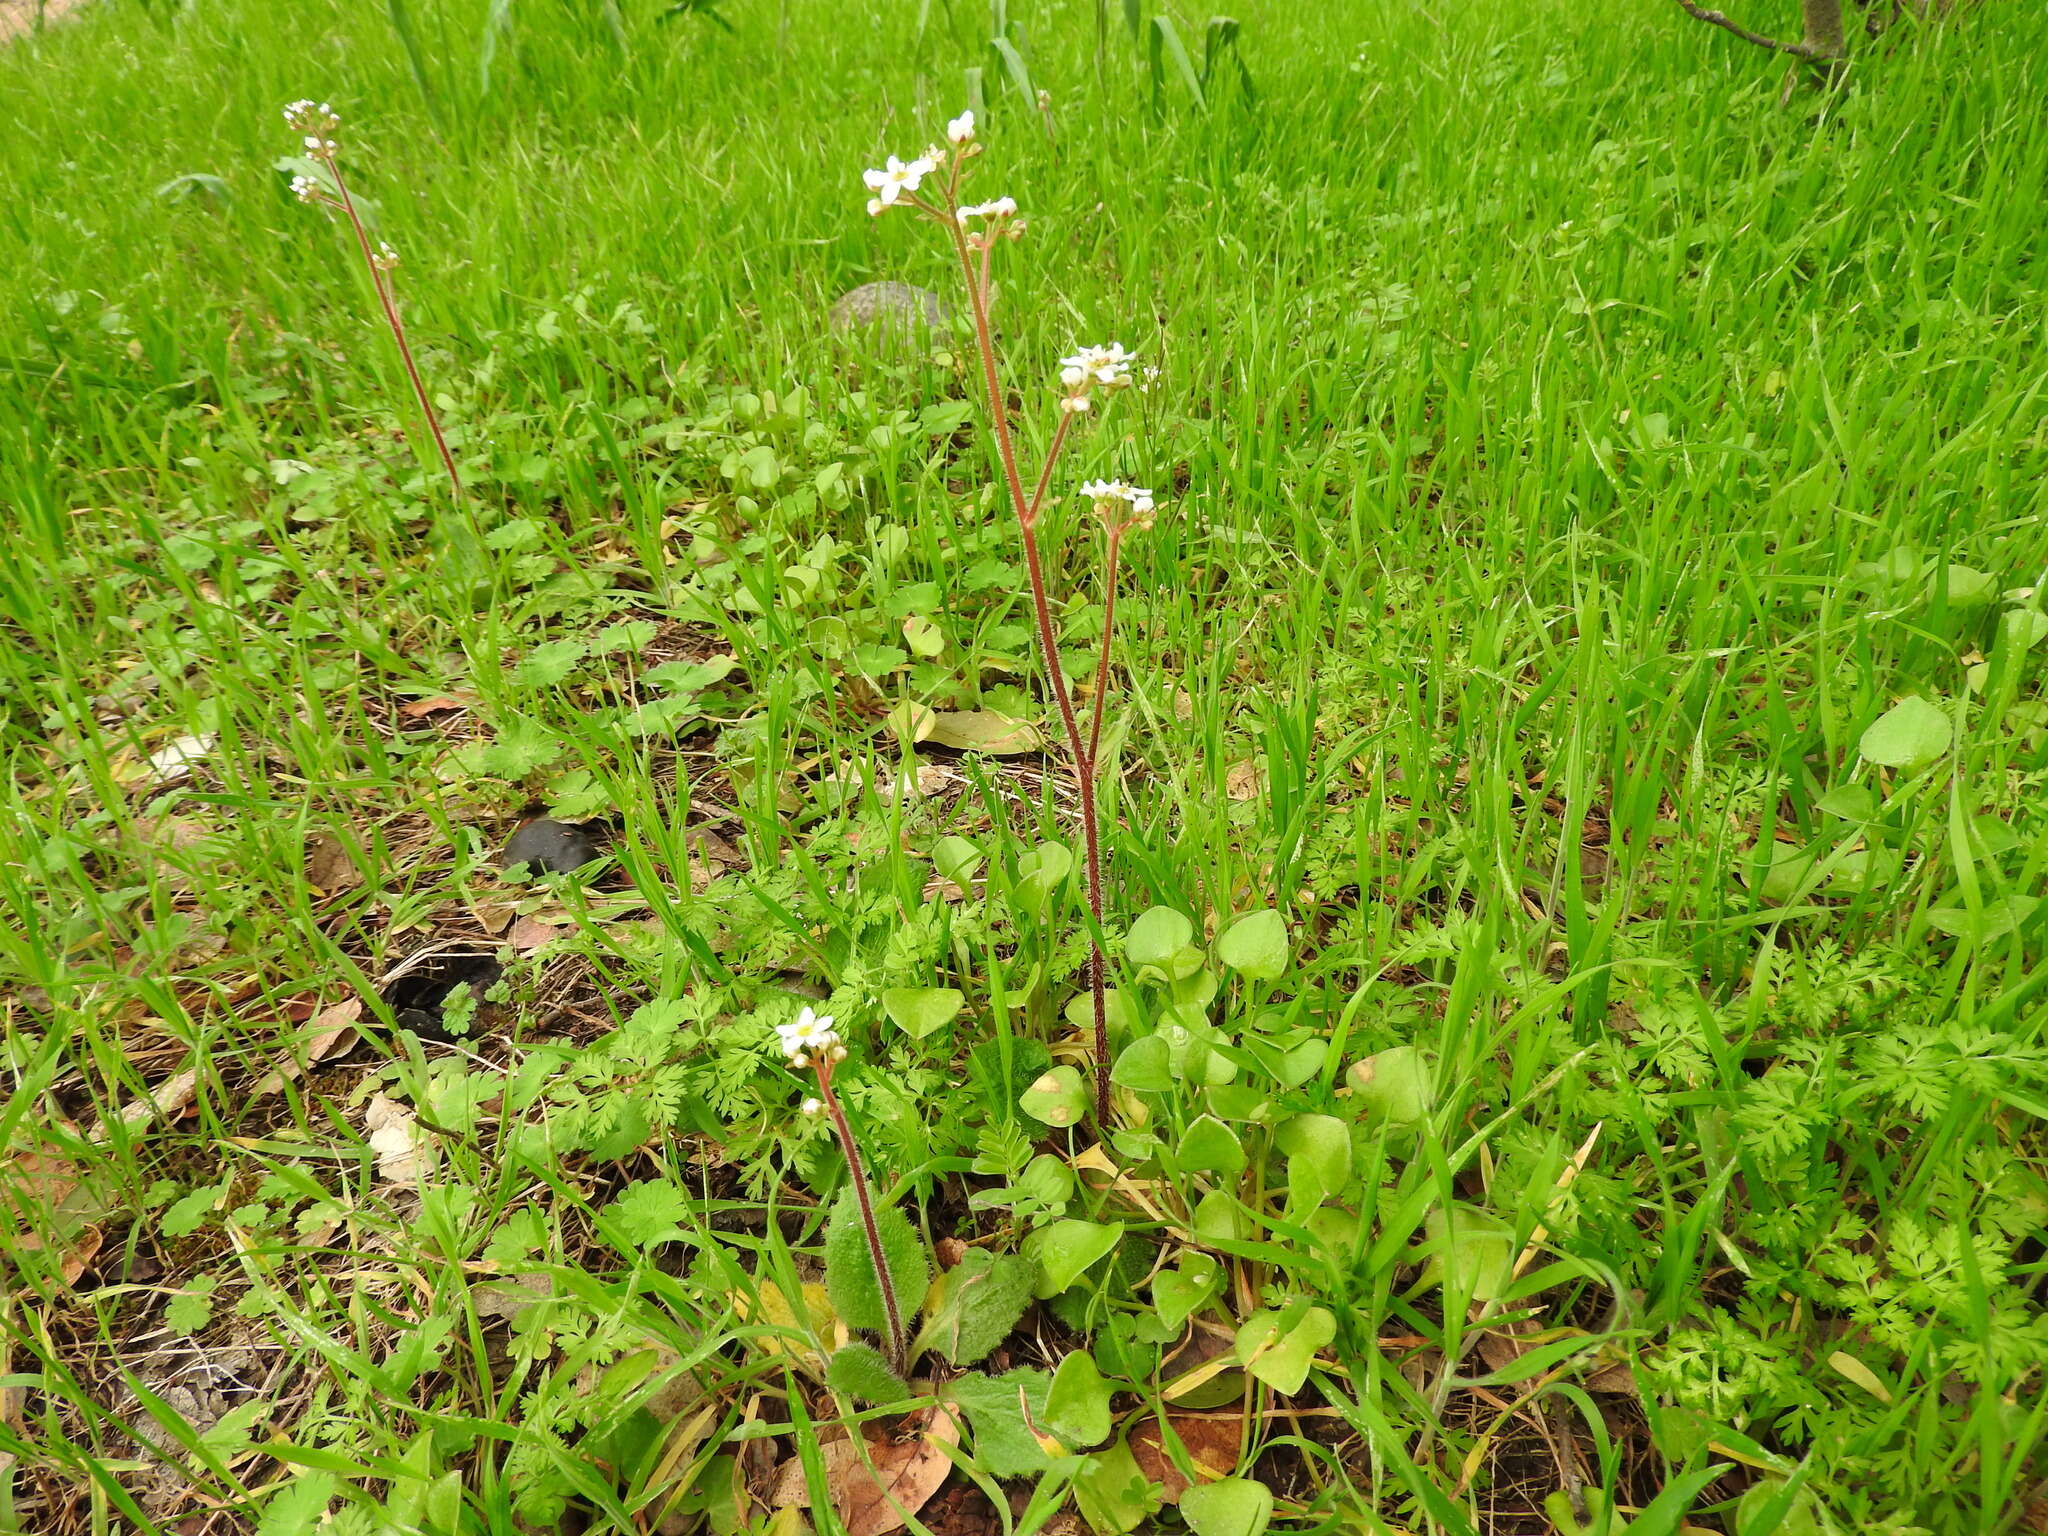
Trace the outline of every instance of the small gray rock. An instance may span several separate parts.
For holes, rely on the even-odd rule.
[[[830,310],[831,329],[839,333],[874,328],[903,331],[928,330],[951,323],[952,307],[934,291],[889,279],[855,287],[840,298]]]
[[[508,841],[501,857],[501,868],[506,869],[525,864],[531,877],[546,873],[572,873],[602,856],[605,847],[601,835],[589,825],[539,818],[521,825]]]

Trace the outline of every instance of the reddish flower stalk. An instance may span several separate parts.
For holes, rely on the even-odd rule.
[[[1058,712],[1080,804],[1088,907],[1091,915],[1089,981],[1093,1010],[1097,1121],[1106,1133],[1111,1105],[1105,962],[1101,947],[1104,913],[1099,805],[1099,745],[1115,617],[1115,590],[1123,532],[1151,513],[1151,495],[1114,481],[1082,487],[1109,532],[1105,577],[1104,626],[1090,729],[1085,740],[1061,660],[1036,525],[1074,418],[1089,411],[1095,396],[1129,384],[1128,356],[1119,345],[1090,348],[1063,360],[1061,414],[1032,491],[1027,497],[1009,422],[990,314],[990,263],[997,239],[1020,237],[1023,227],[1010,198],[963,206],[959,197],[963,170],[978,152],[971,112],[948,126],[952,150],[933,148],[907,165],[891,156],[885,169],[866,173],[872,215],[899,204],[916,210],[947,228],[965,285],[1002,481],[1022,542],[1040,659]],[[943,164],[948,168],[942,189],[928,201],[915,195],[918,187]]]
[[[875,1269],[889,1334],[888,1364],[899,1377],[908,1374],[908,1341],[886,1251],[881,1237],[859,1148],[831,1082],[835,1066],[847,1056],[829,1016],[819,1016],[806,1006],[792,1024],[777,1026],[778,1036],[792,1066],[812,1069],[818,1082],[819,1098],[804,1103],[804,1112],[828,1114],[848,1165],[869,1252]]]
[[[304,135],[305,152],[325,166],[333,185],[332,193],[311,177],[294,177],[293,190],[302,201],[342,211],[351,227],[420,410],[428,426],[450,484],[452,498],[458,509],[466,506],[462,482],[436,412],[418,369],[387,273],[397,264],[398,255],[387,243],[372,244],[363,221],[349,191],[338,158],[338,145],[331,135],[340,123],[329,107],[302,100],[284,109],[288,126]]]

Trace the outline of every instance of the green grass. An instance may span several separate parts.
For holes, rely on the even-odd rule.
[[[1048,1458],[1006,1399],[971,1413],[954,1480],[1027,1533],[1069,1503],[1100,1531],[1183,1519],[1129,1498],[1128,1445],[1199,1403],[1288,1531],[2009,1531],[2044,1478],[2044,1041],[2048,510],[2048,17],[1989,7],[1864,50],[1843,92],[1779,103],[1775,62],[1650,0],[1240,8],[1251,102],[1219,62],[1206,112],[1106,7],[1008,7],[1045,120],[987,52],[984,8],[726,0],[729,29],[652,3],[107,4],[0,53],[0,479],[9,581],[0,582],[7,1196],[0,1530],[297,1531],[646,1531],[680,1493],[689,1530],[792,1529],[764,1497],[783,1462],[827,1531],[830,1311],[812,1290],[843,1165],[769,1026],[824,998],[854,1047],[840,1084],[878,1183],[926,1237],[1057,1265],[1100,1229],[1115,1246],[1008,1338],[996,1367],[1049,1369],[1085,1349],[1116,1390],[1109,1443]],[[990,486],[963,333],[924,353],[831,337],[830,301],[880,276],[950,289],[942,248],[905,219],[864,217],[859,169],[924,144],[985,72],[983,195],[1015,194],[1031,231],[1001,256],[999,322],[1030,443],[1050,429],[1054,358],[1113,335],[1162,371],[1109,409],[1061,471],[1158,486],[1165,515],[1129,548],[1107,735],[1118,745],[1107,940],[1125,1009],[1114,1134],[1048,1126],[1046,1067],[1091,1065],[1069,1013],[1087,951],[1076,879],[1047,881],[1042,843],[1078,840],[1056,758],[907,749],[887,721],[903,703],[1044,717],[1012,529]],[[288,196],[283,103],[330,99],[473,496],[457,515],[342,232]],[[536,806],[609,823],[613,859],[590,879],[505,887],[496,850]],[[1050,519],[1065,638],[1086,688],[1099,612],[1090,528],[1071,502]],[[1280,976],[1210,941],[1270,907],[1289,937]],[[958,990],[961,1011],[919,1038],[887,1019],[884,991]],[[416,1191],[365,1122],[383,1097],[427,1161]],[[1124,937],[1155,906],[1191,921],[1149,972]],[[1235,1334],[1255,1369],[1184,1376]],[[1196,1536],[1253,1536],[1214,1496]],[[1207,12],[1177,13],[1197,69]],[[924,766],[928,796],[876,793]]]

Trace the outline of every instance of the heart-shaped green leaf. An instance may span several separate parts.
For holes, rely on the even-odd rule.
[[[1297,1301],[1281,1311],[1266,1310],[1255,1313],[1241,1325],[1235,1338],[1237,1358],[1253,1375],[1285,1396],[1301,1391],[1315,1355],[1336,1336],[1336,1319],[1329,1310]]]
[[[1112,1082],[1137,1092],[1156,1093],[1171,1091],[1175,1081],[1171,1066],[1171,1051],[1166,1041],[1157,1035],[1146,1035],[1133,1040],[1117,1057],[1111,1071]]]
[[[881,998],[884,1012],[897,1026],[916,1039],[925,1038],[952,1021],[964,1007],[964,996],[960,991],[949,988],[894,988],[883,991]]]
[[[1063,1357],[1054,1373],[1046,1404],[1046,1427],[1073,1448],[1093,1447],[1108,1438],[1111,1427],[1111,1389],[1089,1351],[1076,1349]]]
[[[1161,1270],[1152,1280],[1152,1293],[1155,1307],[1163,1324],[1177,1333],[1191,1315],[1210,1300],[1221,1286],[1222,1266],[1213,1256],[1194,1251],[1184,1254],[1178,1269]]]
[[[1278,911],[1269,909],[1247,915],[1234,923],[1217,942],[1217,957],[1223,964],[1249,978],[1268,980],[1276,979],[1286,971],[1290,956],[1285,920]]]
[[[1233,1174],[1245,1167],[1246,1157],[1239,1137],[1215,1116],[1204,1114],[1192,1122],[1182,1137],[1174,1159],[1183,1172],[1205,1172]]]
[[[1190,945],[1194,932],[1192,921],[1185,914],[1162,906],[1149,909],[1134,922],[1126,938],[1125,957],[1135,967],[1155,966],[1164,967]]]
[[[1034,1232],[1025,1241],[1023,1253],[1039,1265],[1039,1278],[1034,1294],[1044,1300],[1070,1287],[1088,1269],[1114,1249],[1125,1231],[1121,1223],[1098,1223],[1075,1219],[1064,1219]]]

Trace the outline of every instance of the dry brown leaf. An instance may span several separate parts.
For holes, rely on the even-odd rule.
[[[6,1158],[0,1184],[0,1225],[12,1230],[11,1245],[20,1254],[59,1251],[58,1272],[64,1285],[73,1285],[98,1253],[103,1237],[96,1223],[105,1212],[90,1176],[61,1155],[28,1150]]]
[[[357,1025],[364,1003],[356,996],[338,1002],[323,1010],[314,1018],[304,1048],[305,1065],[310,1066],[340,1054],[352,1047],[357,1037]],[[294,1057],[276,1067],[256,1085],[252,1095],[259,1098],[282,1091],[285,1081],[298,1078],[304,1069]]]
[[[903,1527],[928,1501],[950,1474],[953,1464],[945,1448],[959,1443],[960,1428],[953,1416],[934,1406],[902,1420],[897,1435],[865,1441],[866,1460],[861,1446],[848,1436],[821,1443],[819,1449],[836,1515],[849,1536],[885,1536]],[[771,1502],[779,1507],[809,1507],[809,1491],[799,1458],[791,1457],[778,1471]]]
[[[523,916],[514,921],[504,936],[504,941],[520,954],[528,954],[540,949],[560,935],[561,926],[569,922],[565,915],[548,914]]]
[[[332,895],[360,886],[366,878],[347,847],[338,837],[326,832],[316,832],[308,837],[305,849],[305,873],[310,884],[323,895]]]
[[[1237,1468],[1243,1420],[1236,1414],[1169,1413],[1166,1418],[1185,1448],[1190,1463],[1200,1481],[1213,1481],[1230,1475]],[[1176,1503],[1191,1484],[1166,1453],[1163,1432],[1156,1416],[1149,1415],[1132,1432],[1128,1442],[1134,1458],[1147,1479],[1162,1486],[1161,1498],[1164,1503]]]
[[[421,1155],[416,1118],[413,1110],[381,1094],[372,1098],[364,1115],[369,1147],[377,1156],[377,1170],[380,1177],[398,1187],[418,1187],[421,1170]]]
[[[1011,755],[1036,751],[1042,744],[1041,734],[1031,723],[994,711],[940,711],[933,714],[930,730],[919,739],[959,750],[975,750],[997,755]]]
[[[1266,772],[1263,764],[1255,760],[1248,759],[1231,766],[1226,776],[1226,793],[1232,801],[1247,801],[1259,798],[1264,794],[1266,786]]]
[[[121,1125],[131,1129],[152,1118],[176,1119],[190,1106],[196,1097],[197,1067],[186,1069],[158,1085],[146,1099],[132,1103],[123,1109],[117,1118]],[[90,1133],[93,1142],[104,1142],[111,1133],[111,1128],[102,1122]]]
[[[502,900],[487,898],[475,902],[471,908],[472,916],[485,931],[495,936],[504,932],[517,915],[516,901],[512,899]]]
[[[412,701],[399,707],[397,712],[402,719],[415,720],[437,713],[466,710],[472,707],[474,701],[460,696],[436,696]]]

